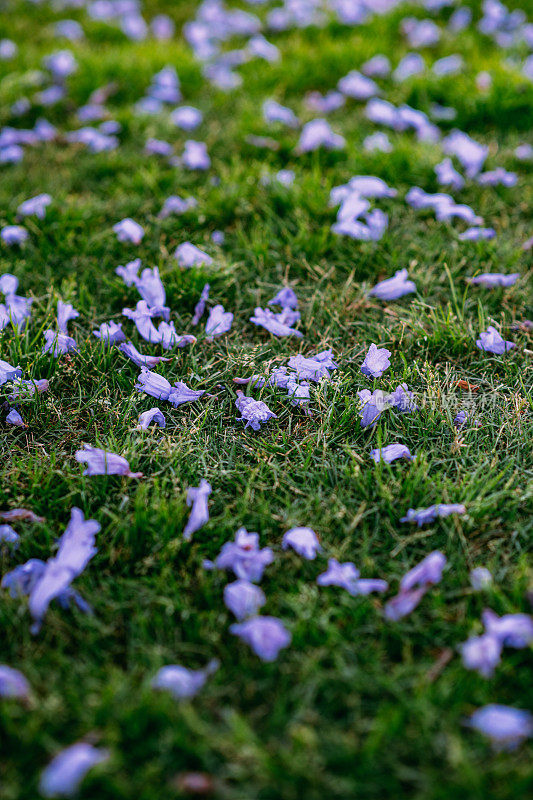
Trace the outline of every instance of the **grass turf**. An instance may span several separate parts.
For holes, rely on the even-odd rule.
[[[51,378],[51,392],[23,405],[26,432],[0,427],[0,508],[27,506],[47,519],[42,525],[17,524],[23,542],[16,554],[1,550],[1,574],[30,557],[48,558],[74,504],[102,523],[98,553],[74,585],[94,605],[94,617],[51,607],[39,637],[31,637],[25,604],[0,594],[1,661],[22,670],[34,687],[30,709],[9,701],[0,702],[0,791],[5,800],[35,798],[39,772],[58,750],[87,735],[111,748],[113,758],[86,778],[80,797],[155,799],[183,796],[177,776],[195,770],[214,776],[216,797],[232,800],[317,798],[517,798],[531,788],[531,747],[493,756],[486,741],[461,725],[471,710],[491,701],[527,708],[532,702],[528,651],[507,651],[492,680],[464,670],[455,647],[479,626],[485,604],[499,613],[529,610],[526,596],[532,528],[531,371],[526,332],[509,335],[519,346],[505,358],[481,354],[473,342],[492,320],[508,333],[511,323],[531,315],[531,261],[519,247],[529,234],[532,182],[511,153],[518,142],[531,140],[533,87],[507,66],[491,41],[469,30],[438,45],[434,57],[462,51],[469,65],[464,76],[450,80],[422,77],[389,89],[388,99],[427,110],[434,101],[457,108],[457,125],[491,146],[488,165],[517,170],[520,183],[512,189],[468,186],[460,196],[499,231],[495,242],[460,243],[452,228],[395,200],[379,202],[392,219],[380,243],[358,243],[330,234],[329,190],[355,174],[377,174],[402,193],[413,184],[437,192],[433,168],[441,153],[436,145],[416,143],[410,133],[391,133],[394,153],[365,154],[361,140],[374,129],[355,103],[330,115],[331,126],[347,138],[346,151],[294,156],[297,133],[274,129],[282,147],[275,153],[259,151],[244,142],[249,134],[272,135],[257,109],[271,95],[308,120],[302,97],[310,89],[329,90],[343,74],[377,52],[407,53],[397,29],[409,6],[356,30],[336,24],[275,35],[283,59],[274,66],[255,61],[242,67],[243,89],[227,95],[207,85],[184,43],[128,43],[122,35],[69,9],[82,22],[88,38],[69,44],[80,68],[68,81],[68,101],[45,114],[55,124],[75,127],[74,112],[93,89],[113,79],[119,87],[107,106],[123,127],[120,150],[96,155],[60,141],[27,150],[22,164],[1,169],[0,223],[12,223],[19,202],[42,191],[55,198],[43,221],[26,221],[32,240],[23,250],[0,250],[0,272],[14,272],[34,299],[32,322],[23,335],[0,334],[0,357],[24,368],[26,376]],[[138,299],[114,274],[114,267],[136,256],[159,267],[178,331],[188,331],[194,304],[206,279],[213,299],[236,313],[232,332],[210,344],[202,338],[158,371],[209,391],[214,397],[167,413],[167,430],[136,433],[137,414],[155,404],[132,389],[138,370],[114,349],[105,351],[90,331]],[[228,633],[230,617],[221,600],[227,576],[201,569],[242,524],[278,553],[263,582],[267,613],[280,617],[293,634],[293,645],[267,666]],[[308,563],[280,549],[281,534],[294,524],[314,527],[327,554],[356,563],[363,575],[385,577],[395,590],[399,576],[432,549],[442,548],[450,562],[442,582],[405,621],[386,623],[380,598],[351,598],[341,590],[317,588],[315,580],[327,560]],[[254,436],[236,423],[232,379],[332,346],[341,368],[312,395],[312,419],[288,405],[281,392],[265,389],[259,394],[280,417]],[[206,141],[214,164],[209,175],[181,171],[141,152],[148,136],[167,138],[180,150],[186,137],[163,119],[135,117],[130,108],[165,64],[177,67],[186,101],[201,108],[206,118],[196,137]],[[62,17],[48,7],[14,3],[2,19],[6,34],[22,45],[15,62],[0,63],[0,122],[9,123],[8,105],[19,97],[42,56],[61,46],[50,35],[50,24]],[[388,390],[405,380],[422,406],[414,415],[386,415],[374,431],[359,429],[357,392],[372,385],[358,370],[372,341],[393,350],[392,367],[375,385]],[[255,306],[264,304],[288,280],[301,300],[303,342],[274,339],[247,321]],[[216,656],[223,666],[195,700],[180,705],[149,690],[149,680],[164,663],[202,666]],[[145,479],[84,478],[72,455],[84,441],[123,454]],[[82,312],[71,327],[81,353],[54,361],[40,354],[43,328],[52,325],[59,295]],[[212,483],[211,522],[188,543],[182,542],[186,489],[204,477]],[[418,286],[417,296],[385,307],[365,296],[366,288],[404,266]],[[469,513],[419,530],[398,523],[408,507],[464,501]],[[215,256],[213,267],[181,271],[171,257],[176,244],[189,239]],[[520,282],[506,291],[467,287],[464,278],[480,271],[521,272]],[[373,465],[369,448],[395,441],[406,443],[417,457],[413,464]],[[145,225],[146,237],[139,248],[117,243],[111,225],[127,215]],[[163,221],[155,218],[166,196],[195,195],[199,208]],[[471,593],[467,572],[478,564],[491,568],[496,584],[486,596]],[[451,420],[471,402],[483,425],[457,433]],[[260,184],[263,173],[294,168],[294,188]],[[493,73],[493,89],[484,96],[475,90],[475,74],[484,68]],[[180,24],[194,14],[194,3],[184,2],[169,10]],[[459,378],[481,386],[469,397],[454,385]],[[223,248],[210,243],[215,228],[227,233]]]

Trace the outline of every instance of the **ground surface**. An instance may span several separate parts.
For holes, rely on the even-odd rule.
[[[376,52],[390,52],[395,62],[409,49],[397,28],[409,10],[422,18],[427,12],[405,7],[360,29],[333,24],[270,36],[283,53],[279,64],[254,61],[240,68],[244,88],[228,95],[210,87],[184,41],[132,43],[110,26],[88,21],[82,11],[54,12],[48,5],[14,4],[1,20],[4,33],[21,47],[14,62],[0,63],[1,122],[14,124],[8,110],[45,54],[64,45],[74,52],[80,68],[68,81],[68,101],[14,123],[28,127],[43,113],[63,130],[78,126],[73,113],[93,89],[113,80],[119,85],[107,108],[123,127],[118,151],[98,154],[57,141],[26,151],[23,163],[1,168],[0,222],[12,224],[20,201],[44,191],[55,199],[44,220],[26,221],[31,240],[23,250],[0,249],[0,271],[18,275],[22,293],[35,297],[32,322],[21,337],[7,329],[0,339],[0,356],[36,378],[50,377],[51,391],[23,407],[27,431],[0,426],[0,508],[24,506],[45,517],[43,525],[18,524],[21,548],[0,554],[1,573],[32,557],[47,559],[75,504],[101,523],[97,554],[74,585],[95,608],[93,617],[51,606],[41,633],[32,637],[25,601],[0,596],[1,661],[22,670],[34,688],[31,706],[0,702],[0,785],[4,800],[35,798],[39,772],[60,749],[89,734],[112,750],[112,760],[86,777],[80,797],[147,800],[181,796],[175,776],[197,770],[215,777],[217,797],[239,800],[382,798],[519,798],[531,787],[531,745],[493,756],[486,740],[461,724],[469,712],[491,701],[527,708],[532,699],[529,651],[508,651],[492,680],[465,670],[455,648],[480,626],[480,613],[487,604],[498,613],[530,611],[527,597],[532,498],[531,358],[526,331],[511,331],[511,324],[531,316],[531,257],[520,246],[531,234],[531,180],[512,154],[517,144],[531,141],[533,85],[503,65],[502,50],[471,29],[432,50],[432,58],[459,51],[468,59],[467,73],[447,82],[425,77],[388,87],[387,98],[427,110],[432,100],[458,109],[455,125],[491,147],[487,164],[517,171],[520,180],[514,189],[469,186],[460,194],[499,234],[493,242],[461,243],[452,227],[396,201],[379,202],[391,217],[382,241],[364,244],[332,235],[328,191],[356,174],[379,175],[403,194],[412,184],[437,192],[433,167],[443,156],[436,145],[416,142],[411,133],[389,133],[395,151],[386,155],[364,153],[361,140],[376,130],[354,102],[327,118],[348,141],[344,152],[294,155],[298,132],[268,127],[259,113],[263,99],[273,96],[307,120],[313,116],[302,103],[306,90],[326,90]],[[212,299],[236,314],[231,332],[210,344],[203,337],[165,366],[164,375],[210,391],[214,398],[167,412],[168,428],[135,432],[138,413],[155,405],[132,389],[138,370],[115,349],[103,350],[90,331],[137,300],[114,274],[114,268],[137,255],[160,271],[178,330],[187,332],[200,289],[209,280]],[[261,584],[269,600],[264,612],[282,618],[294,640],[274,664],[263,664],[227,630],[232,618],[221,601],[227,575],[201,568],[241,526],[256,532],[278,555]],[[355,562],[365,576],[385,577],[395,591],[399,577],[431,550],[442,549],[449,561],[443,580],[412,615],[394,624],[384,621],[381,597],[363,598],[315,585],[327,557],[311,563],[280,550],[281,535],[292,525],[309,525],[318,533],[326,555]],[[236,422],[234,378],[331,346],[340,367],[330,382],[312,391],[312,418],[289,405],[282,393],[267,389],[259,394],[279,416],[255,435]],[[141,151],[148,136],[170,140],[179,153],[187,136],[160,117],[135,117],[131,108],[166,63],[177,67],[186,101],[203,109],[206,121],[194,136],[207,142],[213,165],[208,174],[185,172]],[[386,416],[372,432],[359,426],[357,390],[373,387],[359,367],[371,341],[392,350],[392,367],[375,385],[388,390],[405,381],[420,399],[418,414]],[[222,667],[193,702],[179,704],[149,688],[150,677],[164,663],[200,667],[216,656]],[[247,321],[286,282],[300,298],[304,340],[276,339]],[[123,454],[145,479],[84,478],[73,454],[84,441]],[[41,355],[42,329],[52,325],[58,296],[81,311],[71,327],[80,354],[56,360]],[[182,542],[186,489],[205,477],[211,482],[210,523],[188,543]],[[418,288],[417,294],[388,306],[366,297],[367,288],[405,266]],[[398,522],[407,509],[442,502],[466,503],[468,513],[419,530]],[[476,336],[492,322],[519,346],[504,358],[482,353],[475,347]],[[189,239],[215,258],[212,267],[180,270],[171,256],[175,246]],[[413,464],[373,465],[369,448],[401,440],[417,455]],[[481,271],[521,272],[520,282],[506,291],[469,287],[463,278]],[[128,215],[144,225],[147,234],[140,247],[117,243],[111,226]],[[66,16],[81,20],[87,39],[60,44],[50,36],[51,23]],[[169,194],[194,195],[199,207],[181,217],[155,218]],[[469,589],[468,571],[479,564],[491,569],[496,583],[487,596]],[[294,187],[261,186],[260,176],[285,168],[296,171]],[[482,425],[457,432],[451,420],[473,401]],[[180,25],[194,14],[194,3],[183,2],[170,9],[147,4],[146,14],[167,10]],[[248,134],[274,135],[282,144],[276,153],[245,144]],[[484,68],[494,76],[491,92],[478,93],[474,76]],[[454,385],[459,378],[481,386],[473,400]],[[216,228],[226,232],[225,244],[218,248],[209,239]]]

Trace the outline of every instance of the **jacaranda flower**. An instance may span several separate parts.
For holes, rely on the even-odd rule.
[[[266,662],[272,662],[278,657],[280,650],[288,646],[291,641],[291,635],[280,620],[274,617],[266,616],[257,616],[240,623],[235,623],[230,626],[230,632],[245,641],[260,659]]]
[[[208,499],[212,491],[210,483],[206,480],[202,479],[198,487],[192,487],[188,489],[186,501],[188,507],[192,507],[189,518],[183,532],[183,536],[186,541],[190,540],[193,534],[209,521]]]
[[[223,592],[224,602],[226,606],[235,616],[240,621],[257,614],[259,610],[266,602],[266,598],[263,591],[257,586],[247,580],[239,579],[226,585]]]
[[[135,478],[142,477],[143,473],[139,472],[132,474],[128,461],[123,457],[108,451],[88,445],[84,445],[84,449],[76,451],[75,456],[76,460],[80,463],[86,463],[87,467],[83,473],[84,476],[107,475],[120,475]]]

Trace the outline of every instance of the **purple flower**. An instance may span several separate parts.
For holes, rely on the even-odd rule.
[[[370,290],[369,295],[384,301],[390,301],[399,299],[405,295],[416,291],[416,287],[413,281],[408,280],[407,269],[402,269],[397,271],[393,277],[380,282]]]
[[[488,634],[477,637],[473,637],[469,639],[460,646],[460,650],[463,664],[466,669],[477,671],[483,677],[488,678],[492,676],[496,666],[500,663],[502,646],[497,638]]]
[[[270,123],[277,122],[295,128],[297,127],[299,123],[298,119],[292,110],[284,106],[273,100],[268,100],[263,103],[263,116],[265,120]]]
[[[436,23],[428,19],[419,20],[412,17],[408,17],[403,19],[401,27],[403,33],[409,41],[410,46],[415,48],[428,47],[435,45],[439,42],[441,35],[440,29]]]
[[[388,215],[376,208],[364,216],[365,222],[356,219],[344,218],[335,223],[331,228],[332,232],[338,235],[345,235],[360,241],[380,241],[388,226]],[[366,201],[361,202],[366,203]]]
[[[306,409],[310,401],[310,391],[309,384],[304,382],[304,383],[299,384],[294,380],[289,379],[287,383],[288,394],[287,395],[291,400],[291,405],[304,408],[306,414],[311,416],[312,412]]]
[[[284,321],[286,318],[286,310],[277,314],[268,309],[263,309],[256,306],[254,314],[249,320],[256,325],[263,327],[271,333],[277,336],[282,337],[293,335],[299,338],[304,337],[301,332],[291,327],[291,325]]]
[[[0,386],[4,384],[9,381],[12,381],[21,376],[22,372],[21,367],[14,367],[7,362],[0,359]]]
[[[147,430],[152,422],[154,422],[161,428],[166,428],[166,421],[163,413],[156,407],[154,407],[140,414],[138,421],[138,430]]]
[[[63,333],[54,331],[49,329],[49,330],[44,331],[45,344],[42,350],[43,354],[49,353],[55,358],[73,351],[77,351],[77,345],[75,340],[71,337]]]
[[[120,265],[115,269],[115,273],[120,277],[121,277],[125,284],[129,287],[135,284],[138,279],[138,272],[142,262],[140,258],[137,258],[129,262],[127,262],[125,266]]]
[[[19,412],[15,409],[11,409],[6,417],[6,423],[13,426],[22,427],[27,427],[22,417]]]
[[[375,82],[369,77],[364,76],[358,70],[353,70],[338,81],[337,88],[344,95],[362,101],[366,100],[381,93],[379,88]]]
[[[494,273],[484,273],[482,274],[466,280],[470,283],[476,285],[482,285],[488,288],[501,287],[510,287],[519,279],[520,275],[519,273],[508,274]]]
[[[142,298],[146,303],[148,307],[164,307],[166,299],[165,290],[161,281],[158,268],[154,267],[153,269],[145,268],[142,272],[139,279],[136,275],[132,276],[132,280],[140,294]]]
[[[174,125],[184,130],[193,130],[199,126],[203,119],[202,112],[198,109],[191,106],[182,106],[177,108],[171,113],[170,118]]]
[[[258,657],[265,662],[274,662],[278,656],[280,651],[291,643],[291,635],[280,620],[274,617],[266,616],[257,616],[240,623],[233,623],[229,629],[232,634],[237,636],[247,643]]]
[[[438,518],[444,518],[453,514],[457,514],[462,515],[466,514],[466,507],[462,504],[437,504],[429,507],[416,510],[409,508],[405,517],[401,518],[400,522],[416,522],[419,527],[433,522]]]
[[[344,138],[340,135],[334,133],[326,120],[318,118],[311,121],[304,125],[301,134],[297,150],[300,153],[306,153],[317,149],[322,146],[328,149],[340,149],[344,148],[346,143]]]
[[[268,301],[268,305],[278,305],[285,309],[287,308],[294,309],[298,308],[298,299],[294,291],[291,287],[284,287],[271,299]]]
[[[502,645],[518,649],[523,649],[533,643],[533,618],[525,614],[507,614],[500,617],[489,609],[485,609],[482,616],[483,622],[488,635],[495,636]]]
[[[455,201],[447,202],[443,201],[438,203],[435,208],[436,219],[439,221],[448,221],[456,217],[463,220],[470,225],[478,225],[482,223],[483,219],[475,214],[475,213],[471,207],[465,204],[455,204]]]
[[[11,295],[15,294],[18,287],[19,282],[17,278],[9,273],[5,273],[0,276],[0,293],[7,295]]]
[[[138,366],[145,369],[150,370],[161,362],[166,362],[172,359],[170,359],[165,357],[144,355],[140,353],[130,341],[128,341],[119,345],[119,350]]]
[[[390,362],[391,351],[385,348],[378,348],[376,344],[372,343],[366,355],[363,363],[361,367],[361,372],[365,375],[377,378],[382,376],[385,370],[389,368]]]
[[[381,132],[376,132],[376,133],[366,136],[363,142],[363,147],[366,152],[378,152],[389,153],[393,151],[393,146],[386,133]]]
[[[152,321],[153,318],[162,316],[168,321],[169,309],[165,306],[149,308],[145,300],[141,300],[137,302],[135,310],[124,308],[122,314],[128,318],[133,320],[141,337],[150,342],[155,343],[160,343],[162,335],[155,327]]]
[[[139,246],[144,236],[144,231],[141,225],[140,225],[131,218],[125,218],[113,226],[113,230],[116,234],[117,238],[119,242],[128,242]]]
[[[213,263],[213,259],[206,253],[191,243],[189,242],[184,242],[177,247],[174,256],[181,267],[189,268],[194,266]]]
[[[63,334],[67,334],[67,327],[70,320],[77,318],[80,316],[79,312],[69,303],[65,303],[61,300],[58,300],[57,307],[57,318],[59,331]]]
[[[461,55],[455,54],[454,54],[441,58],[434,62],[432,69],[433,73],[439,77],[453,75],[461,72],[464,68],[464,61]]]
[[[194,313],[192,320],[192,325],[194,326],[198,324],[204,313],[207,301],[209,297],[210,286],[209,284],[205,284],[202,290],[199,300],[195,306]]]
[[[221,304],[217,304],[211,309],[205,326],[206,338],[209,341],[213,341],[213,339],[229,331],[232,326],[234,316],[232,312],[226,312]]]
[[[255,533],[248,533],[245,528],[239,528],[235,535],[235,540],[224,544],[215,562],[217,568],[233,571],[237,578],[255,583],[261,581],[265,567],[274,561],[273,551],[268,547],[259,549],[259,535]]]
[[[454,130],[443,140],[442,145],[445,153],[449,155],[455,155],[463,166],[465,170],[467,177],[471,178],[477,175],[481,170],[488,154],[488,147],[480,144],[463,132],[458,130]]]
[[[189,699],[195,696],[204,686],[208,678],[218,670],[219,666],[218,660],[214,659],[202,670],[191,670],[179,665],[169,665],[161,668],[152,679],[151,683],[152,689],[169,691],[173,697],[177,700]]]
[[[45,797],[73,797],[76,793],[87,772],[98,764],[107,761],[110,755],[107,750],[96,748],[90,744],[83,742],[79,742],[65,749],[56,756],[41,774],[39,785],[39,792]]]
[[[59,50],[43,58],[43,66],[51,72],[55,79],[62,81],[77,70],[77,63],[71,51],[69,50]]]
[[[455,169],[450,158],[446,158],[440,163],[436,165],[435,170],[438,183],[444,186],[451,186],[453,189],[460,190],[464,187],[465,181],[461,174]]]
[[[399,458],[404,458],[411,461],[413,458],[407,446],[395,442],[394,444],[388,445],[380,449],[374,449],[370,451],[370,457],[377,463],[384,461],[389,464],[393,461]]]
[[[5,225],[0,232],[0,237],[4,243],[8,245],[19,244],[24,244],[24,242],[28,240],[30,235],[27,230],[20,225]]]
[[[378,53],[362,65],[361,69],[364,74],[370,77],[385,78],[390,74],[391,69],[390,62],[387,56]]]
[[[386,592],[389,586],[387,581],[380,579],[359,579],[356,584],[357,594],[365,596],[374,592]]]
[[[329,361],[319,357],[324,354],[318,354],[313,357],[307,358],[300,354],[290,357],[288,364],[289,368],[295,371],[296,375],[299,380],[310,380],[317,383],[323,378],[330,378],[330,369],[335,369],[337,366],[330,356]],[[331,350],[323,352],[327,352],[331,355]]]
[[[493,746],[496,750],[513,750],[525,739],[533,735],[533,716],[527,711],[497,704],[489,704],[475,711],[471,716],[467,724],[491,739]]]
[[[183,538],[187,541],[191,540],[192,535],[207,523],[209,519],[208,502],[208,498],[212,492],[212,488],[208,480],[202,479],[198,487],[191,487],[188,489],[186,501],[188,507],[192,507],[189,518],[183,532]]]
[[[250,426],[254,431],[259,431],[262,423],[266,422],[273,417],[277,419],[277,415],[273,413],[263,401],[258,401],[250,397],[245,396],[242,391],[238,390],[237,393],[236,406],[241,415],[236,421],[246,421],[245,429]]]
[[[387,397],[387,403],[393,408],[402,413],[411,413],[417,410],[417,406],[414,400],[414,393],[408,390],[407,384],[403,383],[396,388],[393,393],[389,394]]]
[[[480,338],[476,340],[476,346],[481,350],[499,355],[503,354],[516,346],[513,342],[505,341],[494,326],[489,326],[486,331],[480,333]]]
[[[170,196],[165,201],[161,210],[158,215],[159,219],[164,219],[174,214],[180,215],[185,213],[197,205],[197,201],[191,197],[184,199],[178,196]]]
[[[109,322],[101,323],[98,330],[93,331],[93,335],[100,339],[106,346],[114,344],[118,344],[125,341],[126,337],[122,330],[122,324],[111,321]]]
[[[173,149],[171,144],[165,141],[154,138],[150,138],[145,142],[144,152],[150,155],[158,155],[164,157],[168,157],[172,155]]]
[[[23,674],[19,671],[6,665],[0,665],[0,697],[6,698],[25,699],[29,696],[30,691],[30,687],[29,683]]]
[[[211,165],[211,161],[207,151],[207,147],[205,143],[192,140],[186,140],[184,147],[184,151],[182,157],[182,162],[185,167],[190,170],[207,170]]]
[[[239,579],[225,586],[223,594],[225,605],[236,617],[240,621],[257,614],[259,610],[266,602],[266,598],[263,591],[258,587],[246,580]]]
[[[172,19],[167,14],[158,14],[152,19],[150,27],[154,38],[158,40],[167,40],[173,37],[175,30],[175,25]]]
[[[427,591],[427,587],[423,586],[412,590],[398,593],[397,595],[387,602],[384,610],[385,616],[389,621],[397,621],[410,614],[417,607]]]
[[[173,321],[169,324],[163,321],[160,324],[157,330],[161,346],[165,349],[176,347],[181,349],[191,344],[194,344],[197,340],[194,335],[186,334],[177,335]]]
[[[120,475],[135,478],[142,477],[143,473],[132,473],[128,461],[123,457],[108,451],[88,445],[84,445],[84,449],[76,451],[75,456],[78,463],[86,463],[87,467],[83,473],[84,476],[107,475]]]
[[[344,589],[353,596],[358,595],[357,585],[360,575],[359,571],[352,562],[340,563],[336,558],[329,558],[327,571],[319,575],[316,582],[320,586],[336,586]]]
[[[376,390],[372,393],[368,390],[362,390],[357,393],[361,403],[360,416],[362,428],[375,426],[381,415],[386,409],[390,408],[389,396],[381,390]]]
[[[407,53],[401,60],[392,74],[393,80],[399,83],[404,81],[413,76],[423,73],[425,70],[425,62],[421,55],[417,53]]]
[[[4,543],[9,544],[18,545],[20,538],[19,536],[11,526],[7,524],[0,524],[0,544]]]
[[[307,560],[311,560],[315,559],[318,552],[321,552],[321,547],[315,532],[310,527],[294,527],[285,533],[282,540],[282,546],[285,551],[290,547],[299,555]]]
[[[27,399],[32,397],[36,392],[41,393],[48,391],[49,387],[49,382],[47,379],[31,380],[23,380],[19,378],[13,380],[12,392],[9,396],[9,400],[16,400],[22,398]]]
[[[442,573],[447,561],[443,553],[439,551],[434,551],[427,556],[416,566],[407,572],[402,578],[400,582],[400,590],[405,592],[417,587],[435,584],[440,582],[442,577]]]
[[[154,397],[158,399],[166,400],[176,407],[188,402],[193,402],[201,397],[206,392],[203,390],[191,390],[184,382],[178,381],[172,386],[168,380],[159,374],[143,369],[141,373],[138,377],[138,383],[134,384],[136,389]]]
[[[518,180],[517,173],[509,172],[502,168],[498,168],[491,171],[479,174],[476,179],[478,183],[483,186],[493,186],[502,185],[506,187],[512,187],[516,185]]]
[[[487,228],[475,226],[469,228],[459,235],[459,239],[462,241],[471,241],[490,240],[496,237],[496,231],[492,228]]]
[[[17,207],[17,214],[22,217],[27,216],[35,216],[39,219],[44,219],[47,207],[52,201],[50,194],[40,194],[25,201]]]
[[[493,581],[492,575],[488,569],[484,567],[478,567],[471,570],[470,575],[470,584],[475,591],[480,591],[489,588]]]
[[[33,523],[44,522],[44,518],[36,515],[33,511],[22,508],[16,508],[4,512],[0,512],[0,519],[6,521],[25,520]]]
[[[314,112],[322,114],[327,114],[340,108],[346,103],[345,98],[340,92],[332,90],[324,95],[316,91],[308,93],[305,98],[307,107]]]
[[[95,544],[95,536],[100,530],[100,524],[95,520],[85,520],[84,516],[80,509],[74,507],[71,511],[71,518],[65,531],[59,540],[57,553],[55,557],[48,560],[42,569],[36,560],[36,568],[29,570],[28,576],[30,581],[29,594],[29,609],[34,621],[32,633],[38,632],[49,605],[54,598],[60,599],[69,588],[73,580],[82,572],[89,561],[97,551]]]

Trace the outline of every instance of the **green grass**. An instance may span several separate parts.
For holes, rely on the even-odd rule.
[[[409,7],[354,30],[335,24],[271,36],[283,56],[277,65],[254,61],[242,67],[243,89],[227,95],[209,87],[184,42],[134,44],[73,8],[58,15],[49,6],[14,3],[1,25],[21,47],[14,62],[0,62],[0,124],[10,124],[9,108],[45,54],[66,45],[77,55],[79,70],[68,82],[68,101],[44,113],[63,129],[76,127],[74,112],[95,88],[113,79],[119,87],[107,106],[123,127],[120,150],[96,155],[62,141],[27,150],[22,165],[1,167],[0,225],[13,223],[20,201],[44,191],[55,199],[43,221],[26,221],[32,238],[23,250],[0,248],[0,270],[20,277],[20,293],[34,297],[32,322],[23,334],[0,333],[0,357],[22,367],[26,377],[51,378],[50,392],[22,405],[27,431],[0,426],[0,508],[27,507],[46,518],[43,524],[16,523],[22,541],[18,552],[0,551],[1,574],[30,558],[48,558],[74,504],[101,523],[99,551],[74,585],[94,607],[94,617],[51,607],[40,635],[32,638],[26,603],[0,593],[1,662],[22,670],[33,686],[31,705],[0,701],[0,795],[7,800],[34,800],[40,771],[58,751],[85,736],[111,749],[112,758],[85,778],[80,798],[155,800],[182,797],[177,775],[195,770],[213,775],[216,797],[226,800],[497,799],[525,797],[531,786],[531,743],[512,753],[492,754],[488,742],[462,724],[474,709],[490,701],[532,708],[530,652],[507,650],[492,680],[465,670],[455,648],[481,626],[480,611],[528,612],[533,499],[531,339],[510,325],[532,315],[531,258],[520,246],[531,233],[532,183],[526,166],[513,159],[515,145],[531,140],[533,85],[504,63],[502,52],[473,29],[445,39],[427,59],[463,52],[468,68],[460,79],[418,79],[387,88],[387,98],[426,110],[434,100],[458,109],[457,125],[491,146],[487,167],[503,166],[519,173],[514,189],[467,187],[459,196],[499,232],[493,243],[460,243],[454,229],[395,200],[377,204],[390,214],[390,228],[379,243],[358,243],[330,234],[329,190],[356,174],[377,174],[403,193],[414,184],[437,191],[433,167],[441,158],[439,147],[391,132],[392,154],[365,154],[361,141],[374,129],[355,102],[329,116],[333,129],[347,137],[346,151],[295,156],[296,132],[268,128],[257,109],[270,95],[291,106],[304,121],[313,117],[302,102],[306,90],[333,88],[339,78],[377,52],[392,52],[395,63],[409,49],[397,29]],[[177,330],[186,332],[204,281],[211,283],[211,300],[236,313],[232,332],[209,344],[200,332],[198,342],[158,370],[214,396],[177,410],[165,406],[167,429],[136,432],[137,414],[156,404],[133,389],[138,370],[115,349],[103,350],[90,331],[137,301],[136,290],[125,288],[113,269],[138,254],[146,265],[159,265]],[[201,568],[243,524],[277,553],[261,584],[268,598],[264,612],[282,618],[294,640],[274,664],[265,665],[227,631],[232,618],[221,600],[227,576]],[[258,393],[279,417],[255,436],[236,421],[234,377],[268,370],[297,352],[310,354],[331,346],[340,365],[331,382],[312,391],[312,418],[291,407],[281,392],[265,389]],[[141,152],[149,135],[169,139],[179,154],[187,136],[161,118],[136,118],[130,110],[165,63],[177,66],[186,102],[202,108],[206,121],[192,137],[207,141],[213,164],[209,174],[185,173]],[[355,562],[364,577],[384,577],[394,591],[403,572],[437,547],[449,558],[444,578],[412,615],[394,625],[383,620],[382,598],[357,598],[315,585],[328,556]],[[392,350],[392,366],[374,386],[388,390],[406,381],[422,407],[413,415],[385,415],[373,432],[359,427],[357,391],[371,385],[359,368],[371,341]],[[223,666],[193,702],[180,704],[150,690],[150,677],[165,663],[199,667],[215,656]],[[276,339],[247,321],[287,281],[300,297],[302,341]],[[73,455],[84,441],[123,454],[145,477],[138,481],[109,477],[83,478]],[[54,324],[56,298],[73,302],[81,316],[70,325],[81,352],[55,361],[41,355],[42,330]],[[185,544],[186,490],[205,476],[213,485],[209,524]],[[439,502],[465,502],[468,514],[420,530],[398,523],[407,509]],[[418,287],[417,295],[387,306],[366,297],[367,288],[405,266]],[[281,535],[292,525],[309,525],[318,533],[325,555],[310,563],[280,549]],[[519,346],[506,357],[485,356],[474,346],[478,333],[493,322]],[[176,245],[188,239],[215,256],[212,267],[181,271],[171,256]],[[373,465],[368,450],[396,440],[407,444],[416,457],[412,464]],[[483,271],[521,272],[520,282],[506,291],[469,287],[464,278]],[[66,16],[81,20],[88,37],[81,43],[59,43],[50,36],[50,24]],[[142,223],[147,233],[140,248],[118,244],[111,225],[127,215]],[[199,208],[161,222],[155,217],[168,194],[195,195]],[[495,587],[480,596],[469,589],[468,572],[481,564],[493,571]],[[261,175],[284,168],[297,172],[293,189],[260,185]],[[451,420],[469,402],[483,424],[456,432]],[[259,151],[244,142],[249,134],[276,136],[282,145],[277,153]],[[168,4],[179,26],[193,15],[195,3]],[[494,74],[493,89],[480,96],[474,77],[483,68]],[[471,397],[455,386],[460,378],[481,386]],[[226,244],[217,249],[209,238],[216,228],[226,231]],[[17,124],[29,127],[44,110],[33,110]],[[146,18],[165,7],[148,2]]]

